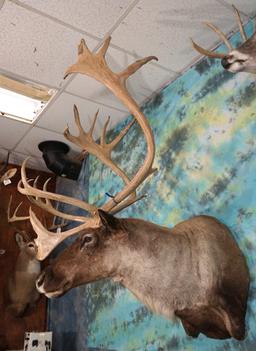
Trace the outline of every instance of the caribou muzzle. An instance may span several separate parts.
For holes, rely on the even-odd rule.
[[[36,287],[39,292],[49,298],[58,297],[62,295],[70,289],[72,288],[72,282],[71,280],[67,280],[65,277],[59,276],[54,275],[54,274],[51,267],[49,266],[44,270],[36,281]]]

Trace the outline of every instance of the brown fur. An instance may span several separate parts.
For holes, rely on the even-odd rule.
[[[53,263],[42,273],[37,282],[38,289],[48,297],[59,296],[74,287],[105,278],[111,278],[115,281],[119,281],[153,312],[161,314],[169,318],[176,316],[180,318],[187,334],[196,338],[200,332],[211,338],[223,339],[233,337],[239,340],[245,337],[245,318],[249,281],[249,275],[245,259],[227,227],[214,218],[206,216],[197,216],[180,223],[171,229],[159,226],[152,223],[137,219],[118,219],[100,210],[102,225],[97,229],[88,229],[80,234],[79,238],[69,247],[61,253]]]
[[[8,309],[11,313],[17,317],[22,317],[28,308],[34,305],[39,298],[39,294],[36,289],[35,282],[38,277],[40,273],[40,263],[36,260],[35,255],[36,255],[35,246],[32,241],[31,243],[23,232],[23,234],[16,233],[16,242],[20,249],[20,251],[15,264],[15,269],[12,276],[10,277],[8,287],[9,296],[11,303],[8,307]]]

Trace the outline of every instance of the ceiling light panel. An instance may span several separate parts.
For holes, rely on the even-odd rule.
[[[40,114],[51,98],[55,94],[56,90],[48,88],[44,86],[38,85],[25,81],[18,80],[12,77],[8,77],[4,75],[0,75],[0,113],[2,117],[10,118],[24,122],[29,123],[33,123]]]

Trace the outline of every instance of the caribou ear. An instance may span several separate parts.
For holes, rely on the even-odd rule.
[[[100,209],[98,211],[99,216],[101,220],[101,223],[107,228],[111,230],[116,230],[120,228],[120,220],[112,215]]]

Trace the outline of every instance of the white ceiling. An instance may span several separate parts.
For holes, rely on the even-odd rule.
[[[153,92],[158,90],[182,73],[199,58],[196,52],[191,48],[190,37],[206,48],[212,48],[219,42],[215,34],[203,26],[200,22],[211,21],[228,34],[237,27],[231,6],[233,2],[243,13],[243,21],[256,14],[256,0],[92,0],[0,0],[0,71],[47,85],[59,91],[34,125],[30,125],[0,117],[0,153],[8,149],[11,153],[10,162],[19,163],[28,155],[32,155],[31,166],[40,169],[46,169],[37,148],[39,141],[53,139],[65,141],[62,132],[68,122],[72,132],[75,132],[73,120],[73,103],[78,105],[85,129],[89,127],[96,109],[100,108],[100,118],[95,132],[98,137],[105,118],[111,115],[111,127],[127,116],[126,108],[98,83],[84,76],[76,75],[63,82],[63,73],[68,66],[76,61],[77,53],[77,45],[83,36],[91,50],[95,50],[109,34],[113,37],[108,51],[107,60],[113,70],[121,70],[133,61],[145,56],[156,55],[160,61],[150,63],[145,66],[131,78],[128,88],[137,101],[141,103],[151,96]]]

